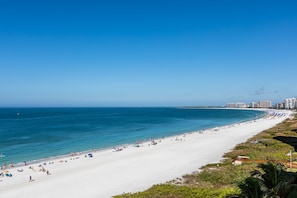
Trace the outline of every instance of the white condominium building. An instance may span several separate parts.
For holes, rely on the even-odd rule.
[[[285,99],[284,103],[285,105],[285,109],[293,109],[297,107],[297,99],[295,98],[287,98],[289,99]]]

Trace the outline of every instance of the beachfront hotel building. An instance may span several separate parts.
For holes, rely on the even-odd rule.
[[[272,102],[269,100],[263,100],[265,101],[260,101],[259,103],[259,107],[262,108],[271,108],[272,106]]]
[[[264,100],[262,101],[256,102],[252,102],[250,105],[251,108],[271,108],[272,106],[272,102],[269,100]]]
[[[284,109],[285,107],[285,103],[276,103],[274,108],[277,109]]]
[[[292,109],[297,108],[297,99],[295,98],[287,98],[289,99],[285,99],[284,103],[285,109]]]
[[[238,103],[230,103],[226,104],[226,107],[229,108],[248,108],[249,107],[248,104],[240,102],[236,102]]]
[[[258,102],[252,102],[250,105],[251,108],[259,108],[260,106]]]

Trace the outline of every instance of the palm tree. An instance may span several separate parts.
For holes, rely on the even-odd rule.
[[[252,177],[248,177],[242,182],[237,186],[241,189],[241,196],[239,197],[246,198],[261,198],[265,196],[265,194],[266,188],[261,179]]]
[[[243,182],[237,186],[241,189],[241,193],[240,197],[247,198],[263,198],[261,197],[287,198],[296,196],[297,192],[297,184],[296,180],[297,178],[295,173],[290,173],[285,171],[284,165],[280,164],[276,164],[269,162],[266,164],[259,164],[258,167],[262,170],[256,170],[251,173],[251,177],[246,178]]]
[[[267,191],[266,194],[270,197],[278,197],[279,193],[283,194],[282,192],[287,189],[283,188],[288,186],[286,183],[285,177],[286,175],[284,169],[285,171],[285,169],[284,165],[280,164],[281,163],[276,164],[269,162],[266,164],[259,164],[258,167],[263,171],[256,170],[251,173],[251,176],[254,177],[258,178],[263,181],[263,183],[266,187]]]

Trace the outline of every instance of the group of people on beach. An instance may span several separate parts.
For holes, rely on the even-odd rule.
[[[40,172],[44,172],[48,175],[50,175],[50,174],[49,170],[46,170],[41,164],[37,166],[40,168],[39,171]],[[35,181],[32,179],[32,178],[31,174],[29,177],[29,182]],[[30,166],[29,169],[34,170],[32,171],[36,171],[33,169],[35,168]]]
[[[39,171],[40,172],[44,172],[47,174],[45,175],[50,175],[50,173],[48,169],[47,171],[44,167],[44,165],[43,167],[40,163],[38,166],[40,168]],[[36,171],[33,166],[29,166],[29,170],[30,169],[35,172],[36,172]],[[31,175],[29,177],[29,182],[30,182],[34,181]]]
[[[3,163],[2,167],[1,165],[1,170],[5,170],[7,167],[6,163]],[[11,161],[10,164],[7,166],[10,168],[14,167],[13,163]]]

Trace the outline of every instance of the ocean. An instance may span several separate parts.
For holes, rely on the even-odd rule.
[[[266,112],[251,110],[229,109],[211,109],[199,108],[195,109],[183,108],[0,108],[0,151],[5,157],[0,157],[0,163],[18,163],[51,157],[65,155],[75,152],[85,151],[93,149],[104,149],[125,144],[132,144],[139,140],[147,140],[151,138],[159,138],[176,135],[188,132],[192,132],[255,119],[263,116]]]

